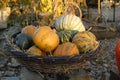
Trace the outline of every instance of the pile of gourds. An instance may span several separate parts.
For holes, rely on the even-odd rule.
[[[72,56],[77,55],[90,51],[96,50],[99,45],[99,43],[96,38],[94,34],[89,31],[86,31],[85,27],[82,22],[80,18],[72,14],[70,14],[61,16],[59,18],[58,17],[55,23],[54,29],[53,29],[49,26],[44,26],[38,27],[38,28],[32,25],[27,26],[22,29],[20,34],[17,35],[14,40],[15,44],[22,50],[25,50],[28,54],[36,56]]]

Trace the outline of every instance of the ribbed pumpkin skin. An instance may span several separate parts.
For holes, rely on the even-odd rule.
[[[71,42],[73,37],[78,31],[72,31],[74,30],[69,31],[71,30],[67,31],[68,30],[64,31],[59,31],[58,34],[60,41],[60,43]]]
[[[93,33],[92,36],[91,33],[89,32],[86,32],[82,33],[84,32],[80,32],[78,33],[73,37],[72,42],[76,44],[78,48],[80,53],[83,53],[88,51],[92,51],[96,49],[99,45],[99,44],[98,40],[97,42],[95,37]],[[90,33],[90,35],[88,35],[89,33]]]
[[[68,42],[71,40],[75,33],[85,31],[85,28],[83,24],[82,23],[81,19],[78,17],[74,15],[70,14],[67,15],[61,16],[57,19],[57,20],[55,24],[55,29],[57,30],[60,40],[61,43]]]
[[[79,53],[79,51],[77,47],[74,43],[69,42],[65,42],[67,43],[64,43],[58,46],[55,51],[54,50],[53,56],[69,56],[78,55]]]
[[[27,51],[28,54],[35,56],[45,56],[45,52],[44,52],[37,47],[35,46],[30,47]]]
[[[59,38],[55,31],[53,30],[48,26],[42,26],[44,27],[40,27],[35,31],[34,35],[33,40],[36,46],[40,48],[42,50],[46,52],[51,52],[52,51],[58,46],[59,42]]]
[[[96,37],[92,32],[88,31],[85,31],[81,32],[75,35],[74,38],[83,37],[84,39],[84,37],[91,40],[96,40]]]
[[[25,27],[21,30],[21,34],[22,33],[29,35],[31,37],[33,37],[34,33],[37,28],[35,26],[31,25]]]
[[[62,16],[60,16],[57,20],[55,24],[55,27],[57,31],[66,30],[76,30],[80,32],[83,31],[85,31],[85,28],[83,24],[82,23],[81,19],[78,17],[74,15],[70,14]]]

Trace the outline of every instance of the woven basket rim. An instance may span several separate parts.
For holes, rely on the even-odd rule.
[[[16,33],[11,36],[11,37],[7,38],[6,47],[7,50],[10,55],[14,57],[23,65],[27,68],[32,71],[34,71],[38,73],[56,73],[58,74],[63,73],[67,74],[65,73],[70,73],[71,71],[79,69],[86,64],[86,62],[91,60],[93,58],[98,54],[100,49],[101,49],[101,45],[99,45],[97,49],[93,51],[84,53],[82,54],[77,55],[73,56],[33,56],[29,55],[23,51],[18,49],[16,50],[17,49],[13,46],[16,44],[11,44],[12,40],[12,37],[14,36],[19,33]]]
[[[16,44],[12,43],[12,41],[9,41],[18,34],[21,32],[19,32],[14,34],[10,37],[9,38],[6,43],[6,48],[8,52],[10,52],[11,55],[16,58],[20,58],[24,60],[28,60],[33,61],[40,63],[41,61],[41,64],[68,64],[75,63],[79,63],[83,61],[88,60],[92,57],[96,55],[100,47],[99,45],[98,48],[96,50],[84,53],[81,53],[77,55],[71,56],[35,56],[27,54],[26,52],[19,49],[20,50],[15,50],[17,49],[12,46]]]

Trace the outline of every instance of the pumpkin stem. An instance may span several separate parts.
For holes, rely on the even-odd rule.
[[[52,52],[50,50],[49,55],[52,56]]]
[[[96,25],[98,20],[101,16],[101,7],[100,2],[101,4],[101,0],[98,0],[98,15],[95,20],[95,23]]]

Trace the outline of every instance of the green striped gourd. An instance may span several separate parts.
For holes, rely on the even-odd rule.
[[[96,39],[95,35],[88,31],[84,31],[86,32],[80,32],[75,35],[72,40],[72,42],[76,44],[78,48],[80,53],[84,53],[84,52],[96,50],[99,45],[99,43]]]
[[[60,38],[61,42],[65,42],[70,41],[70,40],[72,37],[76,32],[80,32],[85,31],[85,28],[80,18],[72,14],[67,14],[69,15],[60,16],[57,20],[55,24],[55,27],[57,31]]]

